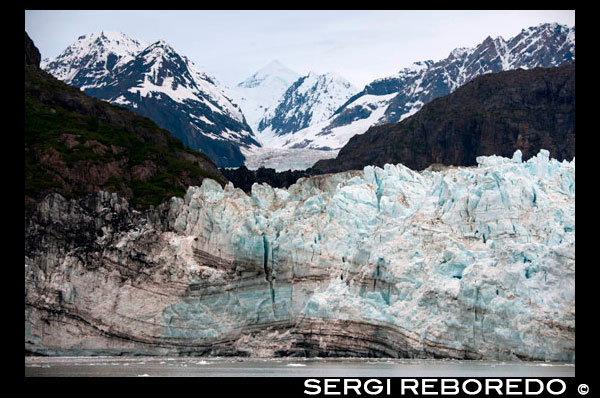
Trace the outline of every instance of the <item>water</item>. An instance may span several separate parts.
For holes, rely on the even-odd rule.
[[[375,378],[396,377],[575,377],[575,364],[536,362],[483,361],[393,359],[342,358],[336,359],[294,358],[272,358],[266,359],[254,358],[142,357],[25,357],[25,376],[32,377],[57,376],[166,377],[172,376],[215,377],[371,377]]]

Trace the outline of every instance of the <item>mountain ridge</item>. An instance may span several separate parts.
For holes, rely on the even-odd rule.
[[[159,40],[144,47],[141,44],[121,59],[108,71],[103,57],[112,54],[115,47],[124,52],[117,44],[107,47],[96,38],[98,34],[83,35],[76,43],[67,48],[57,59],[68,60],[74,65],[73,70],[68,72],[58,68],[56,62],[47,62],[46,70],[61,77],[76,75],[89,75],[93,82],[70,79],[87,93],[96,97],[133,110],[152,119],[160,126],[170,131],[188,147],[201,150],[220,166],[240,166],[245,158],[239,147],[259,146],[239,107],[230,99],[210,76],[198,70],[188,58],[180,55],[165,40]],[[70,49],[89,46],[88,52],[74,52]],[[95,70],[89,71],[89,65],[94,65]]]
[[[476,157],[493,155],[508,156],[518,149],[527,157],[533,156],[541,149],[549,150],[555,159],[569,159],[575,156],[575,63],[571,62],[555,68],[520,69],[486,74],[477,77],[450,94],[434,99],[413,115],[399,122],[372,127],[363,134],[354,135],[334,159],[319,160],[312,168],[311,172],[326,173],[356,169],[368,165],[382,166],[386,163],[401,163],[415,170],[421,170],[435,163],[458,166],[476,165]]]
[[[60,80],[64,81],[68,84],[83,88],[98,87],[98,80],[105,76],[116,66],[121,62],[125,62],[133,58],[135,54],[147,46],[145,43],[135,40],[120,32],[103,32],[93,33],[80,36],[60,54],[52,60],[44,60],[39,67],[45,70],[51,70],[53,75]]]
[[[545,67],[556,66],[575,59],[575,27],[555,24],[542,24],[522,30],[519,34],[507,40],[500,37],[493,39],[489,37],[473,48],[460,47],[451,51],[448,57],[438,61],[429,60],[416,62],[394,75],[374,80],[337,110],[331,118],[324,122],[297,132],[291,140],[282,144],[289,149],[298,143],[313,149],[325,148],[340,149],[354,134],[362,134],[371,126],[400,121],[416,112],[426,103],[434,99],[448,94],[468,81],[482,74],[522,68]]]

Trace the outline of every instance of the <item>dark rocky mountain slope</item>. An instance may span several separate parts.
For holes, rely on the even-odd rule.
[[[212,161],[204,154],[187,148],[168,131],[160,128],[149,119],[131,111],[88,96],[77,88],[67,85],[40,69],[40,53],[25,32],[25,203],[27,209],[50,193],[55,192],[69,198],[77,198],[93,192],[104,191],[114,192],[127,199],[135,207],[142,208],[158,204],[173,196],[182,196],[189,185],[201,185],[203,179],[209,177],[223,184],[227,181]]]
[[[308,177],[312,174],[305,170],[289,170],[277,172],[274,168],[269,168],[261,167],[255,170],[250,170],[245,166],[234,169],[228,169],[224,168],[220,169],[221,173],[237,188],[241,188],[245,193],[250,193],[254,183],[260,184],[265,183],[274,188],[286,188],[295,183],[299,178]]]
[[[575,62],[555,68],[538,68],[530,70],[517,70],[483,75],[473,80],[449,95],[433,100],[414,115],[398,123],[372,127],[363,134],[354,136],[340,151],[336,159],[319,160],[312,168],[312,173],[329,173],[361,168],[366,165],[403,164],[412,169],[423,169],[434,163],[458,166],[474,166],[478,155],[496,155],[510,157],[516,149],[520,149],[525,159],[535,155],[541,149],[549,149],[551,157],[558,159],[572,159],[575,155]]]

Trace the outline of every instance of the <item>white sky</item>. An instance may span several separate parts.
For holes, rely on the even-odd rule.
[[[525,28],[549,21],[575,26],[575,11],[524,11],[459,11],[305,10],[204,10],[114,11],[104,10],[64,11],[60,10],[42,11],[25,11],[25,29],[40,51],[43,58],[56,56],[81,35],[101,31],[119,31],[149,44],[161,38],[201,68],[229,86],[233,86],[275,59],[302,75],[312,71],[320,73],[334,71],[345,77],[360,89],[374,79],[391,75],[415,61],[430,59],[436,61],[446,57],[455,47],[473,47],[489,36],[513,37]]]

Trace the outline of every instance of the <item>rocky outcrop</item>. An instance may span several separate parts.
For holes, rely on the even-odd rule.
[[[248,193],[251,192],[252,186],[256,183],[261,184],[265,183],[274,188],[286,188],[294,184],[300,178],[310,176],[305,170],[290,170],[277,172],[275,169],[262,167],[255,170],[249,170],[247,167],[243,166],[235,169],[220,169],[225,178],[232,183],[234,187],[239,188]]]
[[[31,66],[39,68],[41,60],[41,55],[39,51],[35,46],[33,42],[29,37],[25,31],[25,66]]]
[[[34,210],[25,228],[25,351],[37,355],[106,355],[135,354],[273,356],[341,356],[553,360],[574,361],[574,225],[575,162],[557,162],[545,150],[525,163],[517,151],[512,158],[480,157],[476,168],[445,168],[416,172],[400,165],[305,178],[284,190],[254,183],[250,196],[229,184],[224,187],[207,178],[200,187],[190,187],[183,199],[174,197],[151,211],[137,212],[115,194],[95,193],[78,200],[68,200],[56,194],[47,196]]]
[[[372,127],[363,134],[354,136],[339,152],[337,158],[321,160],[314,165],[312,172],[327,173],[361,168],[367,165],[382,166],[387,163],[402,163],[411,168],[421,170],[435,163],[459,166],[475,166],[477,156],[487,155],[511,156],[515,150],[520,149],[526,159],[533,156],[541,149],[547,149],[555,159],[569,159],[575,156],[575,64],[571,63],[557,68],[538,68],[531,70],[519,70],[488,74],[478,77],[447,96],[436,99],[427,104],[417,113],[399,123]]]

